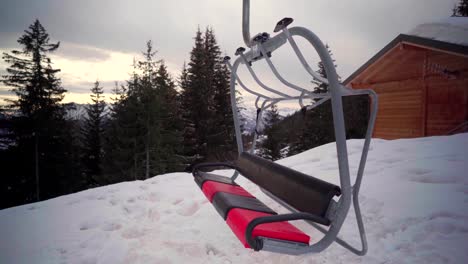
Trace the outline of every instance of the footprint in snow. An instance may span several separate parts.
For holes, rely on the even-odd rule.
[[[199,205],[197,203],[193,202],[189,202],[187,203],[182,205],[177,211],[178,214],[184,216],[191,216],[195,214],[199,209]]]
[[[216,255],[214,256],[221,254],[219,253],[223,253],[221,251],[214,246],[210,244],[205,244],[205,253],[208,255]]]
[[[408,169],[408,173],[415,175],[422,175],[427,174],[431,172],[432,171],[427,169],[421,168],[410,168],[412,169]]]
[[[79,225],[79,229],[83,231],[92,229],[96,228],[99,224],[97,220],[89,220],[84,222],[83,222]]]
[[[80,263],[83,264],[96,264],[97,262],[97,261],[96,257],[92,256],[93,257],[84,257],[81,261]]]
[[[160,196],[157,194],[159,193],[153,192],[151,193],[147,196],[147,200],[151,202],[156,202],[160,201]]]
[[[135,228],[131,228],[124,230],[122,233],[122,237],[126,239],[135,239],[144,236],[145,232],[146,231]]]
[[[452,176],[442,175],[420,174],[415,174],[411,175],[408,175],[408,180],[415,182],[421,183],[436,184],[455,184],[459,181],[456,177]]]
[[[153,222],[158,222],[160,219],[160,214],[157,210],[149,209],[148,214],[148,218]]]
[[[64,248],[59,248],[55,249],[58,250],[56,251],[62,255],[66,254],[67,252],[68,251]]]
[[[386,163],[388,164],[391,164],[402,161],[402,160],[403,159],[394,157],[392,158],[387,158],[380,161]]]
[[[182,202],[184,200],[182,199],[177,199],[171,203],[174,205],[176,205]]]
[[[71,201],[70,201],[66,204],[68,205],[72,205],[76,204],[80,202],[80,200],[76,199]]]
[[[122,208],[124,215],[132,217],[138,217],[136,218],[143,217],[144,217],[146,213],[146,208],[136,203],[130,203],[132,204],[127,204],[122,206]]]
[[[101,229],[104,231],[113,231],[118,230],[122,227],[119,223],[111,222],[107,222],[101,225]]]
[[[94,194],[90,194],[92,195],[88,195],[85,197],[89,200],[94,200],[98,199],[98,196]]]
[[[119,201],[115,199],[112,199],[108,202],[113,206],[114,206],[118,204],[119,202]]]

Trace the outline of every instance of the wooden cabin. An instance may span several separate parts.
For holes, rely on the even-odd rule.
[[[374,137],[388,139],[420,137],[438,135],[446,135],[461,129],[466,129],[468,117],[468,18],[456,18],[447,19],[441,22],[421,25],[408,34],[401,34],[392,41],[344,81],[345,85],[354,89],[371,88],[379,94],[379,106],[377,119],[374,132]]]

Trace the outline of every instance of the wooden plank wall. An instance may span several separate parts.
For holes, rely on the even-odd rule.
[[[457,71],[457,76],[445,76],[442,74],[430,73],[429,77],[426,82],[428,91],[427,100],[426,136],[444,135],[464,121],[468,120],[468,58],[434,51],[431,51],[428,55],[428,62],[433,65],[439,65],[440,69],[448,69]]]
[[[465,120],[467,120],[468,94],[468,80],[443,80],[439,79],[428,82],[427,114],[426,127],[426,136],[441,135],[445,134]]]
[[[365,88],[370,87],[378,93],[379,97],[379,107],[373,137],[388,139],[419,137],[423,135],[423,128],[421,120],[423,112],[422,109],[422,92],[423,84],[422,80],[406,80],[404,81],[398,81],[383,83],[377,83],[364,87],[352,87],[355,88]]]
[[[372,75],[365,72],[351,82],[351,87],[356,89],[365,88],[372,88],[379,94],[379,109],[373,137],[390,139],[445,135],[452,129],[468,119],[468,58],[438,51],[426,50],[417,54],[413,51],[409,51],[405,59],[395,60],[391,54],[386,57],[392,60],[392,64],[379,62],[383,67],[379,65],[372,65],[375,71]],[[449,76],[443,73],[444,69],[456,72],[456,76]],[[393,53],[402,53],[406,50],[394,50]],[[423,71],[425,63],[431,67]],[[381,73],[376,74],[376,70]]]

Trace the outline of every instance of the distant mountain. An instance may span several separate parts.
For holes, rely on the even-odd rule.
[[[244,128],[246,132],[250,134],[251,133],[255,130],[257,113],[257,109],[253,107],[249,107],[251,108],[245,108],[241,113],[244,119]],[[298,111],[298,109],[290,108],[282,108],[278,109],[280,116],[281,119],[285,119],[284,118],[293,114]],[[265,116],[264,113],[263,116]]]
[[[88,104],[69,103],[65,104],[64,105],[64,106],[66,110],[66,119],[79,119],[77,120],[83,119],[88,116],[87,115],[86,112],[86,107],[90,104]]]
[[[86,107],[90,105],[88,104],[80,104],[72,102],[72,103],[63,104],[66,110],[66,119],[73,120],[81,120],[87,117]],[[106,104],[104,112],[104,113],[108,113],[110,110],[111,105],[107,103]]]

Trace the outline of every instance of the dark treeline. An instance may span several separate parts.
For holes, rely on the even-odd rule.
[[[276,104],[266,112],[264,136],[260,138],[258,154],[268,159],[275,160],[300,153],[309,149],[328,143],[335,141],[333,119],[330,99],[326,102],[310,110],[303,109],[281,120]],[[345,119],[346,135],[348,139],[365,137],[369,115],[369,98],[365,95],[359,96],[343,97],[343,108]],[[314,86],[313,93],[324,93],[328,92],[328,85],[314,80],[313,82]],[[317,63],[318,72],[322,77],[327,78],[323,63],[321,61]],[[334,56],[327,44],[326,46],[331,56]]]
[[[468,17],[468,0],[461,0],[456,4],[452,10],[452,16]]]
[[[132,73],[126,83],[114,85],[111,105],[105,103],[102,85],[97,81],[90,85],[91,103],[86,106],[86,116],[81,119],[66,118],[66,105],[61,103],[66,91],[56,74],[61,70],[53,68],[50,54],[60,48],[60,43],[52,42],[43,26],[36,20],[18,40],[19,48],[3,55],[3,59],[9,66],[1,81],[17,95],[0,113],[0,152],[2,208],[42,200],[93,187],[129,180],[139,180],[163,173],[187,170],[195,162],[232,159],[236,154],[230,102],[229,80],[230,72],[222,62],[221,53],[212,28],[196,32],[189,62],[184,65],[179,76],[171,76],[163,60],[158,57],[152,42],[147,42],[141,59],[135,59]]]

